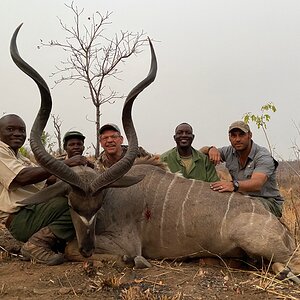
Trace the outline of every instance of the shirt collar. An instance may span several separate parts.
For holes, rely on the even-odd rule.
[[[196,149],[195,149],[192,147],[191,146],[192,150],[192,159],[195,161],[201,158],[200,157],[200,156]],[[176,157],[179,162],[181,158],[177,147],[175,147],[176,151]]]
[[[254,159],[256,151],[257,151],[257,144],[254,143],[252,139],[251,140],[251,149],[249,155],[248,153],[248,158],[252,160]],[[232,149],[232,153],[236,156],[238,156],[237,153],[236,149],[233,146]]]
[[[20,158],[20,154],[18,150],[17,155],[16,154],[14,150],[8,145],[2,141],[0,141],[0,146],[4,148],[8,151],[12,153],[12,154],[18,158],[19,156]]]
[[[106,151],[102,151],[100,154],[99,159],[105,167],[111,167],[113,165],[109,159],[108,158],[105,152]],[[124,145],[121,145],[123,152],[121,156],[121,158],[125,155],[128,147]]]

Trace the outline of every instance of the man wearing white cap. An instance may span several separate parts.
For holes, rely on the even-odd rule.
[[[242,121],[236,121],[229,126],[229,140],[232,145],[219,148],[213,147],[203,147],[201,152],[208,154],[211,161],[215,164],[217,164],[223,161],[226,162],[226,166],[230,173],[233,179],[231,182],[219,181],[211,184],[211,189],[218,192],[240,192],[253,197],[257,197],[276,217],[281,217],[282,213],[282,209],[283,199],[280,194],[276,180],[276,170],[278,163],[272,156],[267,149],[254,143],[252,139],[252,133],[248,124]]]

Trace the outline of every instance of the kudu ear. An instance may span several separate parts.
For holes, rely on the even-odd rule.
[[[127,175],[124,176],[116,181],[108,185],[107,188],[112,188],[110,187],[117,188],[128,187],[138,183],[139,182],[144,179],[145,175],[129,176],[130,175],[125,176]]]
[[[43,189],[35,194],[21,201],[17,201],[18,204],[27,205],[37,204],[49,201],[51,199],[58,196],[63,196],[68,194],[71,190],[71,186],[64,182],[60,181],[48,187]]]

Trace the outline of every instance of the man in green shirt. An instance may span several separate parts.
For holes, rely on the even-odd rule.
[[[171,172],[175,173],[179,172],[186,178],[200,180],[208,182],[214,182],[219,180],[214,164],[210,162],[209,158],[205,155],[195,149],[191,146],[194,139],[194,136],[192,126],[187,123],[181,123],[175,128],[175,132],[174,139],[177,145],[177,146],[164,153],[160,157],[161,161],[166,162]]]

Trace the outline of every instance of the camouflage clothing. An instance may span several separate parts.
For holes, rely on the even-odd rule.
[[[97,169],[102,172],[111,167],[114,163],[115,162],[110,161],[105,152],[106,151],[102,151],[98,159],[95,164]],[[148,153],[146,150],[141,147],[139,147],[137,157],[141,157],[152,156],[152,154]],[[128,148],[128,145],[121,145],[123,152],[121,158],[125,155]]]

